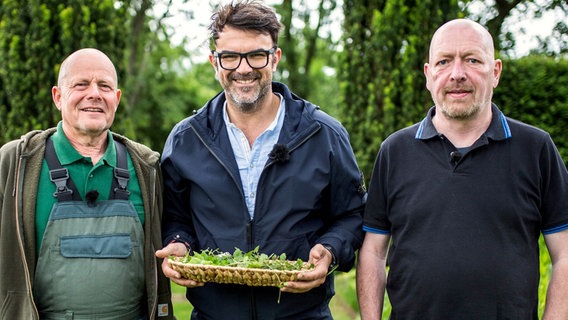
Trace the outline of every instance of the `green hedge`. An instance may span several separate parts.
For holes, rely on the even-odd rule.
[[[541,56],[529,56],[516,60],[503,60],[503,70],[499,84],[495,91],[493,100],[506,115],[532,125],[536,126],[549,132],[565,162],[568,163],[568,60],[555,59]]]

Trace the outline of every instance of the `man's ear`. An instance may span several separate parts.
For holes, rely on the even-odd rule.
[[[278,64],[282,56],[282,52],[281,48],[277,47],[276,52],[275,50],[274,56],[272,60],[272,71],[275,72],[277,68],[277,64]]]
[[[61,110],[59,106],[60,104],[61,97],[61,93],[59,87],[55,86],[53,86],[52,89],[52,99],[55,105],[58,110]]]

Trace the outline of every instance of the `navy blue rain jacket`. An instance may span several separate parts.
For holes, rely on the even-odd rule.
[[[349,142],[348,134],[341,124],[314,105],[293,95],[286,86],[280,83],[273,83],[273,89],[285,98],[286,114],[278,143],[286,146],[279,156],[269,158],[260,177],[253,221],[247,210],[238,168],[230,143],[222,114],[225,95],[221,92],[196,113],[177,124],[169,135],[163,152],[161,166],[163,171],[165,192],[163,225],[164,245],[175,239],[189,243],[192,249],[197,251],[209,248],[218,248],[222,251],[232,252],[237,248],[247,252],[260,245],[260,253],[285,253],[290,261],[300,258],[307,262],[310,249],[318,242],[332,247],[341,271],[349,271],[354,264],[355,252],[362,243],[362,213],[366,199],[365,187]],[[332,274],[322,286],[302,294],[283,293],[278,305],[278,287],[254,287],[209,283],[202,287],[187,290],[187,296],[194,307],[193,319],[331,319],[328,304],[334,293]]]

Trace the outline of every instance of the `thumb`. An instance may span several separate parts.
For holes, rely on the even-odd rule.
[[[159,258],[165,258],[171,255],[178,256],[185,256],[188,252],[187,248],[184,244],[180,243],[170,243],[165,247],[161,249],[156,251],[155,255]]]
[[[165,248],[161,249],[160,249],[155,252],[155,256],[159,258],[165,258],[169,255],[165,249]]]

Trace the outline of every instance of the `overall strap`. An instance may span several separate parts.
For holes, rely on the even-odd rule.
[[[117,165],[114,169],[114,177],[111,188],[109,199],[113,199],[128,200],[130,193],[127,189],[127,186],[130,176],[128,169],[127,160],[127,152],[126,148],[123,143],[115,140],[114,143],[116,148],[117,160]]]
[[[68,170],[62,167],[55,151],[51,138],[47,138],[46,144],[45,157],[49,168],[50,180],[56,184],[56,191],[52,195],[57,198],[59,202],[66,201],[80,201],[82,200],[78,191],[69,174]]]

